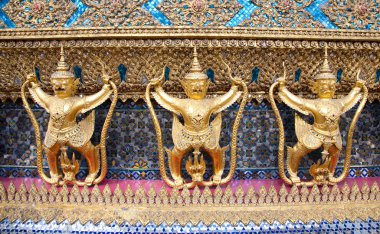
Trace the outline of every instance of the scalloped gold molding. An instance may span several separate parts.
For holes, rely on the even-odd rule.
[[[198,39],[207,38],[230,39],[232,38],[247,39],[264,39],[287,40],[301,39],[308,40],[348,41],[380,41],[380,32],[373,30],[349,30],[341,29],[337,30],[314,28],[307,29],[299,28],[294,29],[284,28],[266,28],[232,27],[202,27],[180,26],[172,27],[158,26],[147,26],[143,27],[114,28],[110,27],[64,28],[28,29],[4,29],[0,30],[0,40],[36,40],[41,39],[48,40],[59,39],[57,40],[68,39],[115,39],[120,38],[126,39],[169,38],[200,38]]]
[[[347,94],[352,87],[358,68],[365,72],[362,78],[366,80],[369,91],[369,103],[380,99],[380,82],[375,82],[380,56],[380,31],[361,30],[291,29],[273,28],[269,29],[214,27],[132,27],[128,28],[82,28],[68,29],[64,28],[48,29],[8,29],[0,30],[0,102],[9,99],[16,101],[19,97],[20,84],[34,65],[39,67],[44,88],[49,91],[49,78],[54,69],[58,58],[57,49],[63,44],[71,66],[79,65],[83,68],[82,81],[79,92],[85,94],[94,92],[100,88],[96,78],[101,72],[94,61],[96,57],[102,58],[109,68],[107,72],[114,80],[120,91],[120,101],[143,99],[146,82],[155,76],[155,72],[162,69],[165,63],[171,68],[170,79],[166,83],[167,90],[172,93],[183,94],[176,81],[186,74],[189,63],[189,47],[197,46],[201,55],[200,62],[205,69],[212,68],[215,73],[215,84],[211,85],[209,90],[211,94],[223,93],[230,82],[227,78],[225,70],[218,59],[219,55],[224,54],[233,71],[245,79],[250,93],[248,101],[255,100],[260,102],[266,99],[270,84],[282,71],[282,62],[286,61],[289,74],[294,74],[298,68],[302,70],[301,81],[287,84],[294,91],[306,97],[310,97],[309,84],[318,70],[322,57],[322,48],[329,47],[330,59],[335,72],[340,68],[344,71],[342,80],[338,85],[337,95]],[[127,71],[127,81],[121,82],[117,68],[121,63],[129,65]],[[259,81],[255,83],[250,78],[254,67],[260,67]],[[144,64],[150,62],[154,68],[149,70]]]
[[[336,219],[340,221],[360,219],[365,220],[369,218],[376,220],[380,219],[380,194],[378,185],[375,181],[370,187],[365,181],[360,189],[355,182],[350,188],[346,182],[340,189],[336,184],[330,188],[326,185],[320,187],[314,186],[309,190],[305,186],[298,188],[294,186],[290,188],[284,185],[277,191],[273,185],[267,190],[263,185],[257,192],[251,185],[245,192],[241,185],[234,192],[229,185],[224,189],[217,187],[213,192],[207,187],[201,191],[197,186],[192,192],[185,188],[181,191],[175,188],[170,191],[165,187],[156,192],[151,186],[147,191],[141,186],[134,191],[128,186],[123,192],[118,184],[113,192],[107,184],[101,192],[97,184],[91,191],[85,186],[81,191],[76,185],[70,189],[65,185],[59,190],[53,186],[48,190],[44,185],[38,189],[33,183],[28,191],[23,183],[17,190],[12,182],[7,188],[0,181],[0,220],[7,218],[12,222],[16,220],[37,222],[43,219],[48,223],[54,220],[61,222],[67,219],[71,224],[79,220],[83,224],[90,221],[96,223],[103,221],[107,224],[115,221],[120,224],[126,221],[133,225],[140,221],[143,225],[153,222],[157,225],[165,222],[170,225],[177,222],[183,225],[187,223],[197,224],[201,221],[207,225],[214,223],[220,224],[227,222],[234,224],[240,222],[247,224],[251,221],[258,224],[265,220],[270,223],[277,221],[283,223],[289,220],[293,222],[299,221],[308,222],[312,220],[319,222],[323,220],[330,222]]]

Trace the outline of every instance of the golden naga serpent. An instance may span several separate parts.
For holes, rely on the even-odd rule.
[[[43,152],[42,154],[43,147],[41,138],[40,127],[33,112],[30,107],[26,97],[26,93],[25,88],[29,85],[30,81],[28,80],[22,85],[21,92],[21,97],[26,110],[28,115],[32,122],[32,124],[35,130],[36,145],[37,145],[36,149],[37,161],[37,167],[38,173],[41,178],[48,183],[52,184],[53,183],[50,177],[46,175],[43,169]],[[113,97],[110,108],[105,119],[103,127],[101,132],[101,136],[100,143],[95,148],[100,148],[101,158],[101,170],[100,174],[93,182],[93,184],[97,184],[101,182],[105,178],[107,171],[106,141],[107,133],[109,126],[114,110],[116,106],[118,94],[117,87],[113,81],[109,80],[110,85],[112,86],[113,92]],[[75,181],[76,184],[83,187],[86,183],[83,181]],[[58,185],[63,185],[66,181],[60,181]]]
[[[362,111],[367,100],[368,94],[368,90],[366,86],[362,85],[363,96],[361,101],[356,111],[352,121],[350,125],[349,130],[347,136],[347,141],[345,155],[345,159],[344,164],[343,171],[339,177],[329,177],[328,183],[332,185],[340,182],[347,177],[349,171],[351,155],[352,143],[353,134],[360,114]],[[287,184],[291,185],[294,183],[285,175],[284,160],[284,143],[285,139],[284,132],[284,128],[282,119],[274,98],[274,92],[275,88],[280,84],[277,80],[270,88],[269,93],[269,97],[270,103],[274,111],[276,120],[279,130],[279,135],[278,158],[278,165],[279,175],[282,180]],[[307,186],[312,186],[315,184],[312,180],[308,182],[301,182],[301,184],[305,184]],[[357,76],[359,78],[360,71]]]
[[[246,85],[243,80],[233,78],[231,74],[231,70],[227,64],[222,60],[223,63],[227,66],[229,73],[230,79],[237,84],[242,85],[243,91],[242,100],[233,125],[231,140],[230,170],[227,176],[221,180],[220,184],[228,183],[233,177],[234,173],[236,169],[236,162],[237,154],[236,156],[237,146],[237,134],[240,124],[245,105],[246,105],[248,97],[248,89]],[[156,134],[156,138],[158,146],[158,151],[160,170],[160,174],[162,178],[169,186],[174,187],[176,186],[173,180],[168,177],[166,173],[165,158],[165,154],[162,139],[162,134],[160,125],[152,104],[150,97],[150,92],[152,83],[148,83],[145,94],[145,99],[152,117]],[[208,181],[196,182],[192,181],[192,182],[182,185],[192,189],[195,185],[209,186],[215,185],[212,181]],[[164,68],[163,73],[164,75],[165,70]]]

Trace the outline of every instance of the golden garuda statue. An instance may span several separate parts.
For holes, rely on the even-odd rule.
[[[79,79],[74,79],[74,74],[69,71],[69,67],[65,61],[63,47],[61,47],[60,61],[58,63],[57,71],[52,74],[51,81],[54,95],[50,95],[42,90],[34,74],[28,75],[26,81],[22,86],[21,92],[24,105],[35,129],[35,133],[37,148],[37,167],[40,177],[45,181],[51,184],[62,185],[66,183],[76,184],[80,186],[100,183],[104,178],[107,172],[106,143],[107,132],[117,100],[117,87],[109,78],[105,73],[104,64],[102,71],[102,79],[104,84],[101,90],[93,95],[85,96],[81,96],[75,95],[77,90]],[[105,120],[101,135],[100,144],[95,147],[90,140],[94,132],[95,116],[93,109],[103,103],[109,98],[113,90],[113,99],[108,113]],[[46,110],[50,115],[47,131],[43,146],[41,140],[40,127],[29,105],[25,95],[27,86],[33,100]],[[75,179],[79,169],[79,164],[73,153],[71,162],[67,154],[68,147],[72,148],[84,156],[88,164],[89,169],[89,173],[83,182]],[[43,169],[43,148],[47,157],[50,173],[50,177],[46,175]],[[84,113],[91,111],[83,120],[77,122],[77,116]],[[57,167],[60,161],[61,170]],[[63,179],[61,171],[64,175]]]
[[[146,100],[153,119],[157,137],[160,172],[163,179],[167,184],[173,187],[183,188],[185,186],[191,188],[197,185],[205,186],[209,186],[221,184],[229,182],[232,178],[236,167],[236,149],[237,133],[243,110],[247,100],[247,87],[242,79],[232,77],[230,68],[223,62],[227,66],[232,83],[231,89],[223,95],[211,98],[206,98],[207,90],[210,82],[206,74],[203,73],[198,60],[196,48],[194,48],[192,66],[189,73],[180,81],[188,98],[182,99],[171,96],[164,91],[161,85],[164,79],[164,70],[160,78],[153,79],[148,85],[146,91]],[[222,178],[225,165],[225,153],[229,146],[220,147],[219,142],[222,121],[221,112],[236,101],[241,95],[241,91],[238,90],[240,85],[243,90],[243,97],[233,127],[231,139],[231,150],[230,171],[226,177]],[[169,179],[166,173],[164,150],[160,125],[150,100],[150,90],[153,85],[154,89],[153,97],[161,106],[173,113],[172,137],[174,144],[173,150],[165,148],[168,158],[171,175],[173,179]],[[206,169],[204,158],[204,154],[211,158],[213,166],[213,175],[211,181],[204,181],[203,177]],[[192,178],[191,182],[186,183],[181,175],[182,163],[182,159],[192,152],[192,157],[190,156],[186,163],[186,170]],[[179,120],[179,116],[182,116],[184,124]],[[210,122],[212,115],[215,115],[214,120]]]
[[[329,66],[326,48],[323,64],[318,75],[316,76],[312,90],[317,95],[317,99],[308,99],[302,98],[291,93],[285,86],[286,76],[285,64],[283,77],[277,80],[270,88],[269,94],[271,105],[274,110],[278,125],[280,134],[279,141],[278,164],[280,177],[288,184],[304,184],[307,186],[318,185],[326,183],[333,184],[340,182],[347,176],[349,171],[353,133],[360,114],[367,100],[368,92],[363,80],[359,79],[360,69],[357,74],[357,80],[355,86],[346,97],[337,99],[333,99],[336,89],[336,79]],[[281,117],[278,109],[274,100],[274,91],[277,86],[280,99],[291,108],[305,115],[311,115],[314,119],[313,124],[309,124],[297,114],[295,116],[295,130],[298,141],[293,147],[287,147],[287,158],[286,165],[290,178],[286,177],[284,166],[284,129]],[[340,116],[355,106],[360,99],[360,103],[353,118],[348,131],[343,173],[339,176],[335,178],[334,174],[342,147],[342,140],[339,127]],[[298,176],[298,170],[301,159],[306,155],[320,148],[322,151],[320,159],[315,164],[311,166],[309,171],[313,178],[313,181],[302,182]]]

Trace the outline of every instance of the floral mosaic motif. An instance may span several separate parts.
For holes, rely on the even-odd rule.
[[[149,26],[158,24],[156,20],[150,15],[150,13],[142,9],[143,5],[149,1],[147,0],[81,0],[85,5],[89,7],[84,13],[73,25],[73,27],[80,26],[101,27],[114,26],[112,27],[131,26]]]
[[[42,28],[63,27],[65,23],[74,12],[76,9],[76,5],[69,0],[28,0],[20,1],[16,0],[12,0],[2,9],[10,18],[15,23],[17,27],[36,28]]]
[[[137,159],[139,160],[136,160],[133,166],[133,169],[145,169],[149,168],[147,166],[147,162],[141,159]]]
[[[4,23],[4,22],[0,20],[0,29],[3,29],[7,27]]]
[[[376,3],[376,0],[330,0],[327,5],[322,8],[325,14],[337,25],[341,28],[348,29],[373,29],[378,30],[380,26],[380,15],[379,3]]]
[[[164,0],[157,8],[166,15],[174,26],[182,25],[189,26],[223,26],[242,8],[236,0],[169,0]]]
[[[253,4],[259,7],[259,9],[255,10],[251,15],[249,19],[244,20],[239,26],[254,27],[273,27],[296,28],[323,28],[323,26],[320,22],[313,20],[313,17],[305,8],[311,5],[315,0],[277,0],[279,1],[272,0],[268,1],[264,0],[251,0]]]

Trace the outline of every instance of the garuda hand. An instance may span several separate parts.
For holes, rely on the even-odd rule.
[[[279,82],[280,87],[284,87],[286,85],[286,81],[284,77],[281,77],[277,79],[278,84]]]
[[[110,76],[109,76],[106,74],[102,74],[102,80],[104,84],[109,84]]]
[[[33,73],[31,73],[27,75],[27,81],[31,83],[32,83],[32,85],[37,83],[37,78],[35,74]]]
[[[241,84],[243,82],[242,78],[238,77],[234,77],[233,79],[232,77],[232,84],[235,85]]]
[[[150,83],[154,86],[158,85],[162,83],[162,79],[160,78],[156,78],[152,79]]]
[[[355,85],[357,87],[362,87],[364,86],[366,82],[358,77],[360,77],[361,70],[360,68],[357,74],[357,77]]]
[[[364,86],[366,82],[364,80],[358,79],[356,82],[355,86],[358,87],[363,87]]]
[[[161,76],[158,78],[153,78],[150,82],[151,85],[156,86],[162,83],[163,83],[165,75],[166,66],[166,64],[163,68]]]

